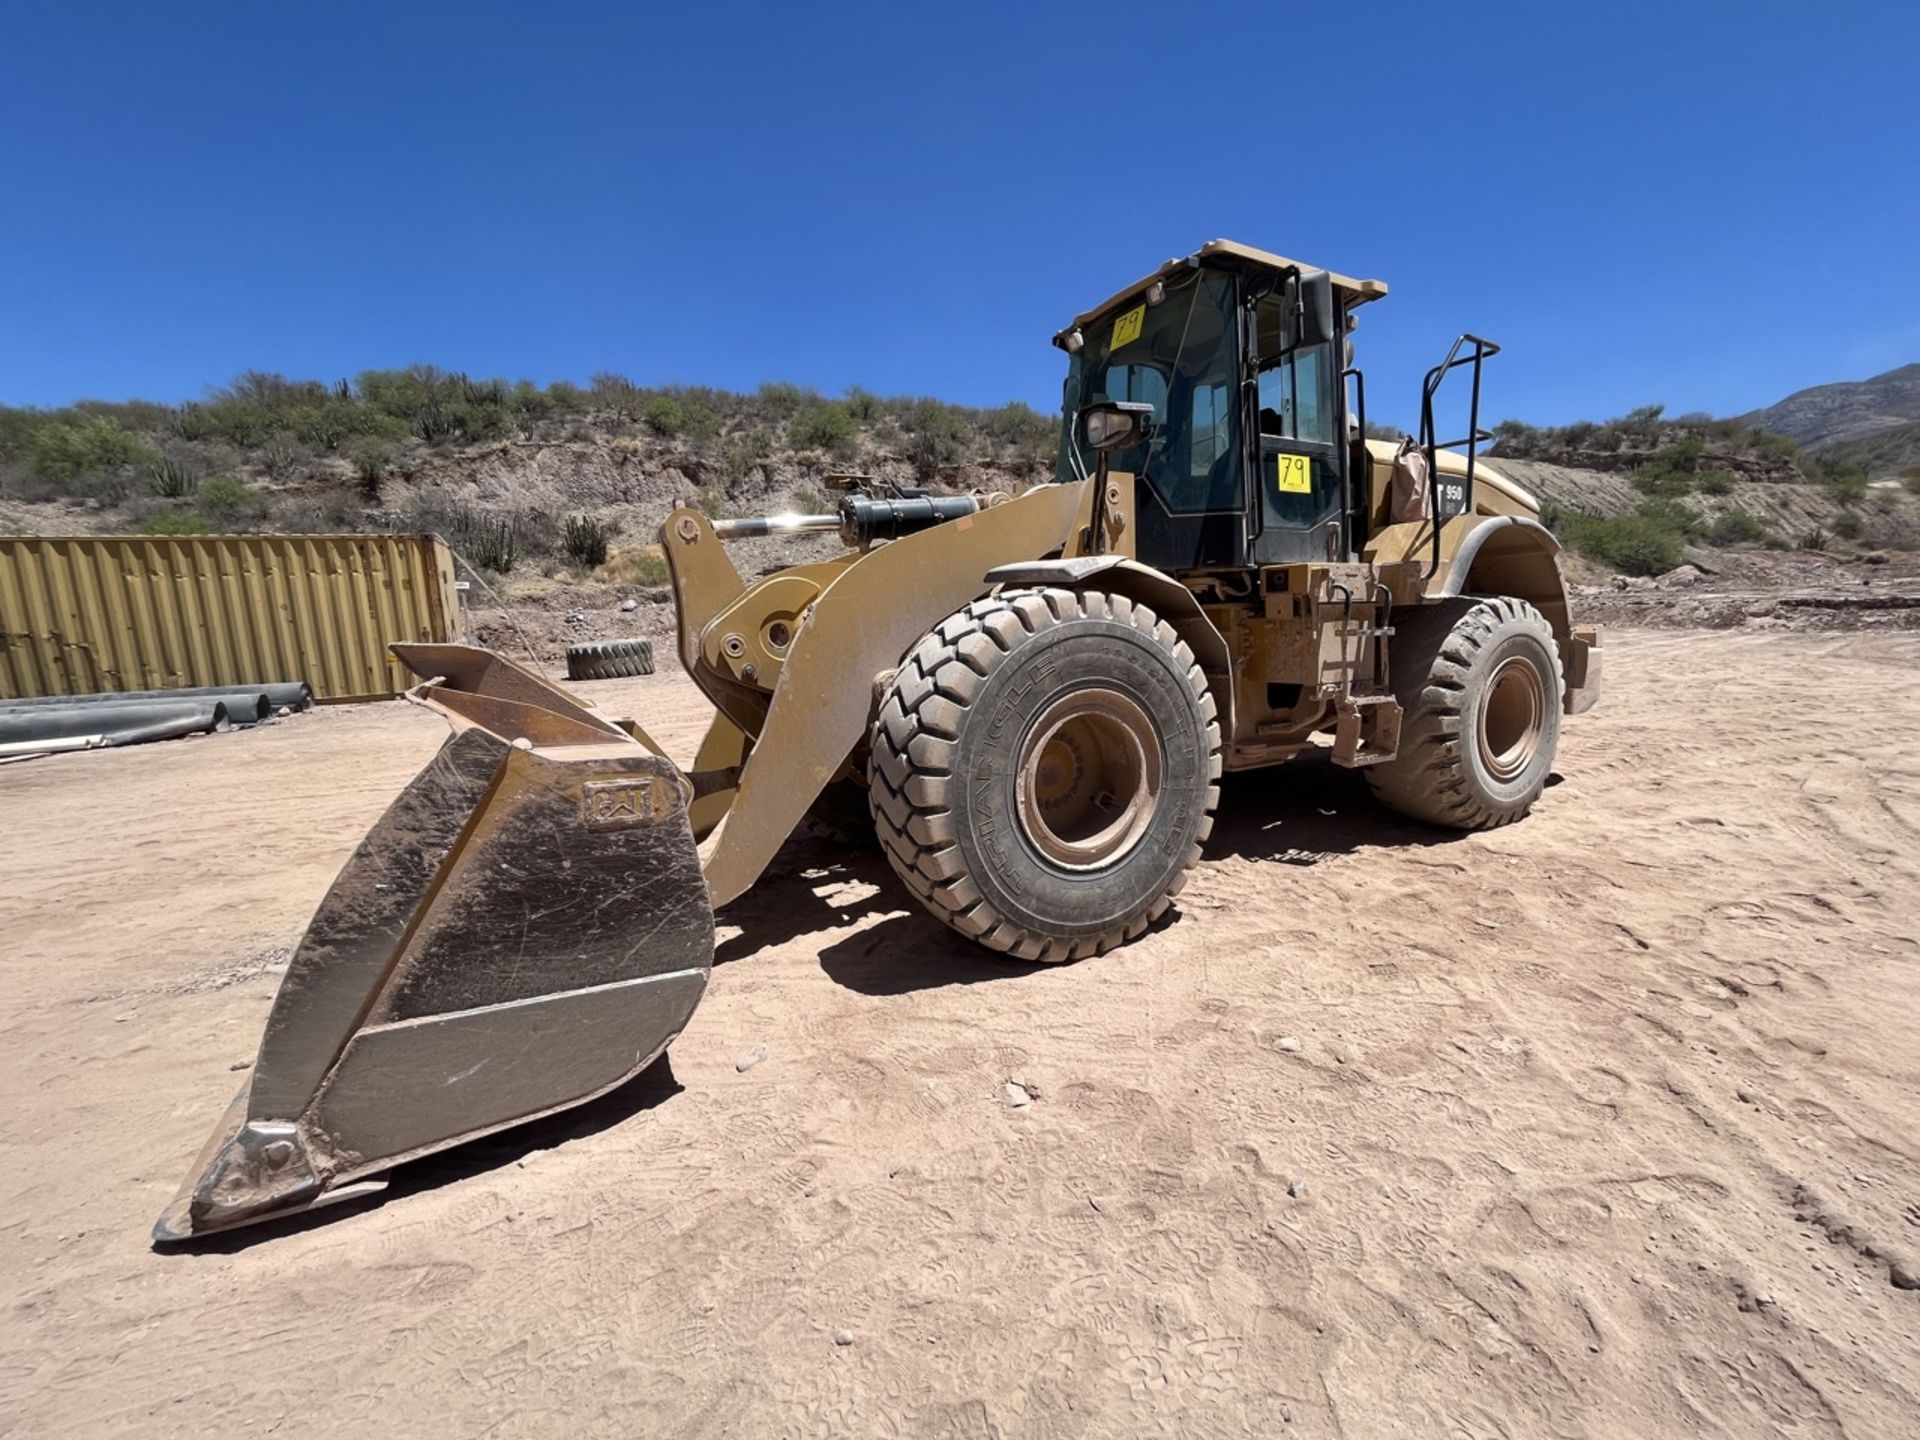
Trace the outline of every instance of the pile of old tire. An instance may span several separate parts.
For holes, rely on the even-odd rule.
[[[586,642],[569,646],[567,650],[567,675],[570,680],[589,680],[623,678],[650,674],[655,671],[651,641],[644,639],[624,639]]]

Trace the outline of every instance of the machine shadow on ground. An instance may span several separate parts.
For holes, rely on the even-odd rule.
[[[663,1054],[640,1074],[586,1104],[484,1136],[401,1165],[386,1174],[387,1186],[375,1194],[183,1242],[153,1246],[154,1254],[234,1254],[310,1228],[337,1223],[417,1193],[426,1192],[519,1162],[527,1156],[608,1130],[679,1095],[684,1089],[673,1074],[670,1054]]]
[[[1044,967],[996,957],[932,919],[912,901],[879,853],[802,838],[789,843],[761,885],[723,912],[722,923],[740,928],[717,948],[716,965],[739,960],[793,940],[844,928],[872,914],[884,914],[879,922],[822,946],[819,957],[822,968],[835,982],[865,995],[890,996],[950,986],[1020,978]],[[1375,801],[1362,775],[1333,765],[1327,752],[1317,749],[1275,768],[1225,777],[1215,825],[1201,863],[1228,857],[1308,865],[1369,847],[1402,848],[1451,844],[1461,837],[1396,815]],[[1178,921],[1178,900],[1153,930]],[[851,901],[824,893],[858,891]]]
[[[1440,829],[1396,814],[1375,799],[1361,771],[1335,766],[1329,750],[1314,748],[1278,766],[1224,776],[1212,835],[1204,848],[1203,862],[1228,857],[1308,866],[1369,847],[1418,848],[1455,843],[1463,832]]]

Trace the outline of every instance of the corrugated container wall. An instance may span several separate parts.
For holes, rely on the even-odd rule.
[[[460,610],[450,551],[432,535],[233,535],[196,537],[0,536],[0,698],[306,680],[321,701],[395,696],[412,681],[385,648],[390,641],[446,641],[460,638]]]

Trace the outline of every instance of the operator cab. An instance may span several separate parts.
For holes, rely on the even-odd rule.
[[[1118,401],[1152,407],[1142,438],[1108,454],[1111,470],[1135,476],[1138,560],[1169,572],[1342,560],[1357,552],[1366,506],[1354,503],[1349,476],[1365,450],[1349,441],[1347,341],[1354,309],[1387,293],[1384,282],[1343,277],[1228,241],[1214,241],[1121,292],[1054,337],[1070,358],[1058,478],[1076,482],[1095,468],[1078,419],[1086,406]]]

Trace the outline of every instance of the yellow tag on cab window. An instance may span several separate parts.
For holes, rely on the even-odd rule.
[[[1312,493],[1311,461],[1309,456],[1281,453],[1276,456],[1278,466],[1277,475],[1277,490],[1287,493]]]
[[[1120,316],[1115,322],[1109,351],[1116,351],[1138,339],[1143,331],[1145,311],[1146,307],[1144,303]]]

